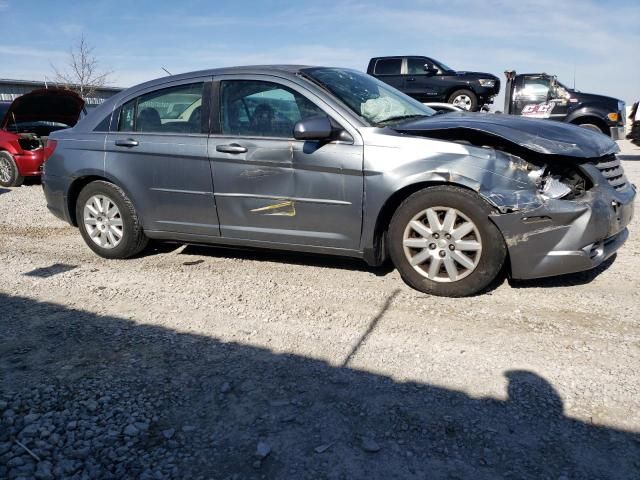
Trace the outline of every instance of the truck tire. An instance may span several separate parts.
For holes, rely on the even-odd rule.
[[[589,119],[584,120],[577,120],[573,122],[575,124],[583,128],[596,132],[602,133],[610,137],[610,133],[607,127],[600,125]]]
[[[5,151],[0,151],[0,186],[7,187],[17,187],[23,184],[24,177],[20,175],[17,165],[14,159],[10,153]]]
[[[461,89],[455,91],[450,95],[447,102],[452,104],[467,111],[477,111],[478,107],[478,100],[476,94],[470,90],[466,89]]]
[[[111,183],[104,181],[94,181],[85,186],[79,195],[76,204],[76,216],[80,232],[85,242],[95,253],[104,258],[113,259],[123,259],[131,257],[141,252],[148,243],[148,238],[144,235],[142,226],[132,203],[123,190]]]
[[[473,191],[454,186],[435,186],[418,191],[411,195],[398,207],[391,220],[387,238],[390,256],[404,281],[415,289],[431,295],[457,297],[473,295],[486,289],[498,279],[502,271],[507,255],[504,237],[489,217],[493,208]]]

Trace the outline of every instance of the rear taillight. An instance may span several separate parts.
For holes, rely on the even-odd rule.
[[[44,149],[44,161],[51,157],[57,145],[57,141],[52,139],[48,139],[46,145]]]

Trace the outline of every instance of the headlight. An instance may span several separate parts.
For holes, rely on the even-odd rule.
[[[479,82],[481,86],[486,87],[494,87],[495,85],[495,80],[491,79],[479,79]]]

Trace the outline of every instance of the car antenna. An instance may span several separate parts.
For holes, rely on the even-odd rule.
[[[168,75],[172,75],[171,72],[168,71],[165,67],[161,66],[161,69],[165,71]]]
[[[573,90],[577,89],[576,88],[576,65],[574,64],[573,86]]]

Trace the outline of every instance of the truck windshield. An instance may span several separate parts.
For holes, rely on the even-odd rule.
[[[354,70],[334,68],[309,68],[301,71],[302,74],[319,84],[335,96],[351,110],[372,125],[379,126],[387,125],[418,117],[429,117],[435,114],[435,110],[428,107],[373,77]]]

